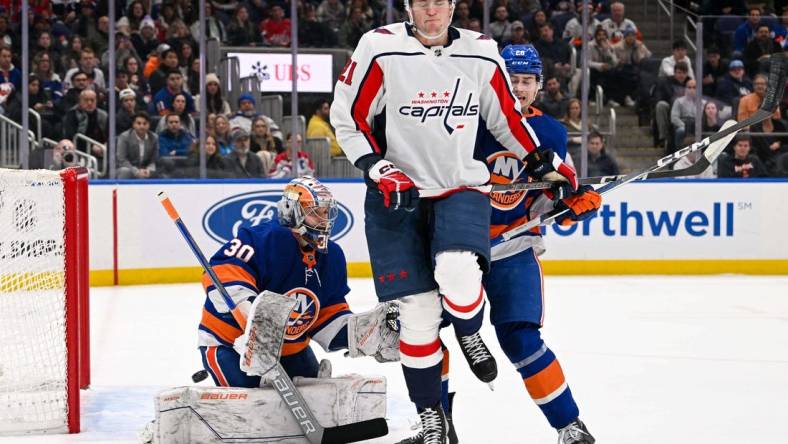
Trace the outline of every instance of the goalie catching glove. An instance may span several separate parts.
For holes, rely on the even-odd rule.
[[[348,353],[350,357],[372,356],[379,362],[399,361],[399,336],[397,319],[398,315],[398,309],[396,303],[392,302],[378,304],[374,309],[366,312],[351,315],[348,322]]]
[[[384,203],[385,207],[392,211],[403,209],[410,211],[414,210],[418,203],[418,190],[412,180],[403,172],[392,163],[376,155],[365,157],[361,162],[360,168],[364,170],[365,181],[370,188],[375,189],[381,193],[384,199]]]
[[[555,222],[561,225],[570,225],[594,216],[600,207],[602,199],[600,194],[590,185],[584,185],[574,194],[567,198],[561,199],[556,202],[555,208],[568,210],[556,218]]]

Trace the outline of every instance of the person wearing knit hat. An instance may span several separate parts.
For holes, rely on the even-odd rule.
[[[247,133],[251,133],[252,122],[256,117],[261,116],[265,118],[273,136],[281,141],[282,139],[282,133],[275,121],[269,117],[258,113],[255,108],[256,104],[256,100],[251,93],[245,92],[240,95],[238,99],[238,110],[229,121],[231,128],[239,127],[244,129]]]
[[[223,98],[221,84],[219,77],[214,73],[207,73],[205,77],[207,110],[208,114],[220,114],[229,117],[232,113],[229,103]],[[199,112],[200,110],[201,103],[199,94],[194,96],[195,106],[196,111]],[[194,91],[198,93],[200,91]]]

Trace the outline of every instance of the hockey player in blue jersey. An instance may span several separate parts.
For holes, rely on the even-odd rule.
[[[491,250],[491,267],[482,280],[490,306],[491,318],[501,347],[523,379],[527,391],[552,426],[558,430],[560,444],[592,444],[594,439],[579,418],[579,411],[557,359],[541,338],[540,333],[544,313],[542,268],[538,258],[545,250],[540,230],[536,228],[504,241],[502,234],[557,206],[570,209],[555,221],[565,226],[593,216],[601,205],[601,196],[586,185],[577,193],[566,199],[556,200],[550,191],[518,191],[491,193],[490,200],[492,211],[490,228]],[[542,64],[537,51],[532,45],[508,45],[501,53],[512,82],[512,91],[520,102],[523,113],[541,143],[540,149],[551,150],[562,159],[566,157],[567,132],[559,122],[532,106],[538,91],[541,87]],[[481,129],[478,134],[476,158],[483,159],[488,165],[492,183],[508,183],[528,180],[523,163],[502,146],[488,131]],[[451,418],[451,397],[448,391],[448,362],[445,354],[444,366],[442,403],[449,419],[453,444],[458,442]],[[421,433],[398,444],[420,444],[424,441]]]
[[[239,229],[237,236],[220,248],[210,261],[215,272],[237,305],[247,314],[252,301],[265,289],[295,298],[299,301],[287,324],[281,355],[282,366],[290,376],[318,377],[319,364],[309,345],[312,339],[329,352],[348,348],[347,322],[351,312],[345,299],[348,292],[345,257],[341,248],[328,238],[337,213],[336,203],[329,189],[312,177],[305,176],[293,180],[286,185],[283,195],[277,206],[278,219],[252,227]],[[218,386],[259,387],[260,376],[250,376],[242,371],[239,364],[240,356],[233,347],[235,340],[243,334],[244,326],[237,325],[222,297],[212,284],[208,276],[204,274],[203,281],[206,297],[199,329],[199,348],[204,366]]]

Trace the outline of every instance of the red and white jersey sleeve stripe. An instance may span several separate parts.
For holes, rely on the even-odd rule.
[[[375,153],[380,153],[380,149],[372,134],[372,120],[378,112],[377,107],[384,92],[383,71],[371,47],[369,35],[365,34],[340,75],[335,87],[334,100],[331,106],[330,119],[335,129],[337,140],[345,154],[352,163],[364,155]]]

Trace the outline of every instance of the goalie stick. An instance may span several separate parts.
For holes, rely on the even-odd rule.
[[[379,418],[343,425],[331,427],[324,427],[320,424],[289,376],[278,362],[272,371],[271,383],[298,423],[310,444],[337,444],[350,443],[386,435],[389,431],[385,418]],[[243,312],[237,307],[190,233],[173,204],[164,192],[158,192],[160,202],[205,271],[229,308],[233,317],[240,326],[245,326],[247,319]]]
[[[653,178],[665,178],[698,175],[707,169],[718,157],[725,145],[713,156],[705,155],[689,167],[677,170],[668,170],[660,171],[664,167],[671,165],[683,157],[693,152],[704,149],[721,140],[749,126],[762,122],[771,116],[774,109],[782,98],[785,86],[786,74],[786,56],[782,53],[776,53],[771,56],[767,91],[761,106],[751,117],[730,127],[722,129],[716,133],[660,159],[655,166],[643,171],[626,175],[600,176],[582,178],[578,179],[579,184],[585,185],[609,184],[623,181],[628,182]],[[528,190],[548,189],[554,185],[550,182],[524,182],[505,184],[493,184],[455,188],[419,190],[420,197],[430,198],[439,197],[463,189],[479,191],[483,193]]]

